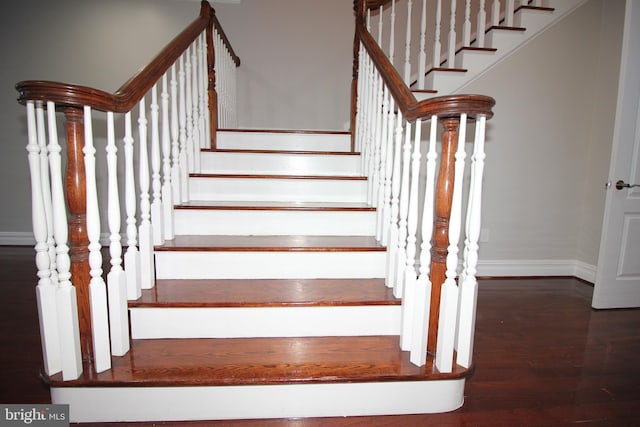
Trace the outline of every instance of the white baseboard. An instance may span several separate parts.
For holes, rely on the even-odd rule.
[[[596,266],[592,265],[576,260],[543,260],[489,260],[479,261],[477,276],[506,277],[535,276],[573,276],[592,283],[595,281],[596,270]]]

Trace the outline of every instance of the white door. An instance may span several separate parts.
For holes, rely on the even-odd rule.
[[[607,192],[599,257],[592,306],[598,308],[640,307],[640,187],[626,186],[640,183],[640,0],[627,0],[626,6],[620,79],[611,162],[609,175],[610,185]]]

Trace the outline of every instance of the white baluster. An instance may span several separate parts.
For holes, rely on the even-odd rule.
[[[381,171],[380,167],[381,155],[382,116],[383,88],[383,80],[377,69],[374,69],[375,73],[376,89],[375,103],[372,113],[373,113],[374,139],[373,177],[371,186],[372,190],[371,199],[371,206],[378,206],[378,197],[380,182],[380,175]]]
[[[142,289],[151,289],[154,285],[154,277],[155,273],[153,247],[153,230],[151,222],[149,186],[149,163],[145,98],[143,97],[139,103],[139,117],[138,121],[139,127],[139,165],[140,209],[139,241],[140,261],[140,277]]]
[[[108,185],[108,220],[110,244],[109,249],[111,267],[107,277],[107,282],[110,334],[112,355],[121,356],[127,353],[130,347],[129,334],[126,275],[122,267],[122,249],[120,232],[121,224],[118,182],[117,149],[115,141],[114,116],[113,112],[107,112],[107,144],[106,148]]]
[[[451,0],[450,21],[449,33],[448,48],[448,68],[455,68],[455,62],[456,42],[457,38],[456,33],[456,10],[457,0]]]
[[[205,148],[210,148],[211,142],[209,128],[209,124],[206,118],[209,114],[206,102],[208,95],[207,91],[206,50],[205,34],[203,32],[199,38],[198,61],[199,91],[199,113],[200,147]]]
[[[426,165],[426,181],[422,215],[421,234],[419,277],[415,285],[415,295],[413,331],[410,360],[415,365],[422,366],[426,363],[427,349],[427,341],[429,329],[430,298],[432,286],[430,279],[431,243],[433,232],[436,169],[437,153],[436,149],[437,141],[437,116],[433,115],[431,121],[429,143]]]
[[[406,351],[411,350],[411,345],[413,337],[413,329],[416,289],[417,273],[415,267],[418,217],[419,209],[418,205],[419,203],[418,196],[421,154],[420,149],[421,139],[422,121],[418,119],[415,125],[415,133],[411,163],[411,179],[409,187],[409,201],[407,222],[406,261],[404,279],[404,290],[402,302],[402,325],[400,341],[401,348]]]
[[[467,225],[465,245],[464,276],[461,286],[460,309],[457,348],[457,363],[465,368],[471,366],[474,338],[477,296],[477,286],[476,271],[478,259],[478,242],[481,224],[481,212],[482,180],[485,155],[484,150],[486,117],[482,116],[476,119],[476,132],[471,170],[472,176],[467,211]]]
[[[191,173],[195,171],[194,162],[194,154],[193,115],[193,110],[192,99],[193,95],[192,88],[192,62],[190,56],[191,47],[184,52],[185,60],[185,74],[186,78],[185,83],[185,112],[186,124],[185,122],[186,130],[186,151],[188,172]]]
[[[500,0],[493,0],[491,11],[491,26],[499,26],[500,24],[500,11],[501,7],[500,4]]]
[[[180,152],[179,150],[180,192],[181,202],[186,202],[189,200],[188,177],[189,169],[188,165],[187,144],[186,97],[185,74],[184,54],[180,56],[179,63],[179,69],[178,74],[179,86],[178,90],[179,94],[179,107],[178,111],[179,127],[179,142]]]
[[[394,295],[399,298],[403,297],[404,274],[406,263],[406,245],[408,217],[410,172],[411,154],[411,140],[412,136],[411,132],[412,126],[410,122],[405,122],[405,138],[402,152],[403,154],[402,158],[399,208],[398,225],[398,237],[397,242],[395,276]]]
[[[154,245],[160,245],[164,243],[164,234],[162,231],[164,227],[162,195],[161,168],[161,159],[159,119],[159,109],[157,93],[157,85],[153,85],[151,92],[152,98],[150,106],[151,118],[151,152],[152,184],[151,221],[153,228],[158,231],[153,234],[153,241]]]
[[[461,115],[457,150],[455,156],[454,181],[448,234],[449,244],[447,250],[446,267],[446,278],[442,288],[436,352],[436,365],[440,372],[448,372],[452,370],[458,308],[458,297],[459,291],[456,282],[458,262],[458,247],[460,235],[461,221],[462,186],[465,159],[466,119],[466,114]]]
[[[382,45],[383,24],[383,6],[381,5],[379,9],[379,11],[378,16],[379,14],[378,23],[378,34],[377,41],[378,45]]]
[[[93,142],[91,107],[84,106],[84,135],[85,143],[83,148],[86,179],[86,216],[89,256],[90,276],[89,293],[94,356],[94,364],[96,372],[102,372],[111,368],[111,356],[106,286],[102,276],[102,260],[100,238],[100,221],[95,172],[95,150]]]
[[[178,116],[179,118],[178,107],[178,83],[176,77],[176,64],[174,63],[171,68],[171,75],[170,88],[171,92],[170,96],[171,102],[171,121],[170,125],[171,133],[171,153],[172,159],[171,178],[173,198],[173,204],[177,204],[181,202],[182,174],[181,175],[180,156],[179,125]]]
[[[203,87],[202,91],[203,99],[202,109],[205,122],[204,125],[205,132],[204,147],[208,149],[211,145],[211,128],[210,109],[208,92],[209,80],[208,71],[207,52],[208,52],[206,40],[206,32],[203,32],[201,36],[202,40],[202,71],[201,69],[203,83]]]
[[[412,4],[412,0],[408,0],[407,7],[407,17],[406,26],[405,45],[404,80],[406,85],[411,85],[411,66],[410,62],[411,50],[411,24]]]
[[[387,114],[387,120],[386,151],[385,158],[386,158],[384,174],[384,195],[382,217],[382,222],[383,226],[382,233],[382,244],[390,248],[388,244],[390,236],[391,210],[392,178],[394,159],[393,161],[394,149],[394,134],[395,128],[394,126],[395,114],[394,110],[395,108],[393,96],[389,95],[389,104]],[[391,286],[389,282],[387,286]]]
[[[515,0],[506,0],[505,13],[505,26],[509,27],[513,27],[513,23],[515,4]]]
[[[480,0],[479,11],[478,10],[477,22],[476,47],[483,48],[485,47],[485,39],[486,17],[485,4],[485,0]]]
[[[379,120],[381,121],[380,138],[380,156],[379,179],[376,209],[376,239],[380,242],[386,240],[385,229],[383,221],[384,217],[383,213],[385,209],[385,194],[386,182],[387,160],[388,146],[389,142],[388,137],[388,114],[390,93],[386,85],[383,85],[383,93],[382,106]]]
[[[465,5],[465,11],[463,29],[463,46],[465,47],[470,46],[471,42],[471,0],[466,0]]]
[[[69,254],[67,217],[61,161],[61,148],[58,142],[54,102],[47,102],[49,144],[48,148],[50,165],[53,223],[57,257],[56,262],[59,283],[56,293],[56,304],[58,319],[58,328],[63,381],[78,379],[83,370],[80,343],[76,288],[72,285],[70,272],[71,262]]]
[[[162,214],[164,227],[163,234],[164,239],[171,240],[174,238],[173,215],[173,205],[174,201],[172,177],[171,154],[171,126],[169,116],[169,107],[168,78],[166,72],[162,79],[162,91],[161,95],[162,109],[162,169],[163,179],[161,191],[163,210]]]
[[[422,0],[421,19],[420,42],[418,65],[418,90],[424,90],[425,86],[426,64],[426,20],[427,16],[426,9],[427,7],[426,0]]]
[[[137,231],[136,210],[137,206],[136,197],[134,167],[134,140],[132,134],[132,127],[131,112],[125,113],[125,135],[123,139],[125,160],[125,203],[126,217],[127,248],[124,259],[127,288],[127,298],[130,300],[135,300],[141,297],[141,277],[140,256],[137,244]]]
[[[191,92],[192,114],[192,150],[191,155],[193,159],[193,172],[199,173],[201,169],[200,166],[200,151],[201,145],[199,99],[199,92],[200,80],[198,76],[198,72],[199,68],[198,63],[197,46],[195,41],[190,48],[192,52],[191,58],[192,64]]]
[[[60,355],[60,339],[58,329],[58,316],[56,306],[56,288],[51,277],[51,262],[47,240],[49,233],[45,207],[45,199],[50,197],[49,193],[50,189],[45,187],[45,179],[44,175],[48,175],[48,166],[42,164],[41,153],[46,149],[42,115],[43,116],[42,106],[39,102],[37,115],[33,101],[28,101],[27,107],[28,141],[27,149],[31,180],[32,220],[34,238],[36,242],[35,249],[36,253],[35,260],[39,280],[36,289],[44,367],[46,374],[51,375],[61,372],[62,366]]]
[[[436,3],[435,28],[435,35],[433,55],[432,59],[433,63],[432,67],[436,68],[440,67],[441,61],[441,51],[442,47],[441,40],[441,29],[442,9],[441,0],[437,0]]]
[[[397,275],[396,264],[398,241],[398,226],[399,204],[401,177],[401,151],[403,131],[403,118],[401,112],[398,110],[396,120],[395,137],[393,157],[393,169],[391,181],[391,194],[390,211],[389,234],[387,249],[387,269],[386,286],[394,288],[394,294],[396,291]]]
[[[395,30],[396,10],[395,12],[396,6],[396,1],[392,0],[391,12],[390,19],[390,27],[389,50],[389,60],[391,64],[394,64],[395,46]]]

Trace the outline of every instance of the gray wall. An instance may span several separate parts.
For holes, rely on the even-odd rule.
[[[490,239],[481,249],[482,260],[540,265],[568,261],[593,266],[597,264],[606,179],[611,145],[622,29],[623,0],[591,0],[558,25],[553,27],[467,88],[468,92],[492,95],[497,100],[496,115],[489,125],[483,225],[490,230]],[[0,70],[3,94],[0,104],[3,138],[0,159],[0,196],[5,204],[0,220],[0,237],[7,243],[13,234],[31,233],[24,108],[16,103],[15,82],[25,79],[59,80],[93,86],[110,91],[115,90],[197,15],[199,2],[172,0],[23,0],[3,9],[0,41],[5,62]],[[214,4],[219,17],[241,60],[239,91],[240,126],[253,128],[344,129],[349,117],[349,98],[353,30],[352,1],[342,0],[243,0],[238,4]]]

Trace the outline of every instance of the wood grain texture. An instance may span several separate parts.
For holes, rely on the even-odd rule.
[[[385,251],[386,247],[379,244],[374,237],[366,236],[297,236],[293,235],[275,236],[231,236],[181,235],[170,241],[166,241],[164,245],[155,247],[155,251],[282,251],[334,252],[365,251]]]
[[[383,279],[264,279],[254,280],[232,279],[218,280],[157,280],[155,288],[142,291],[142,298],[129,302],[129,307],[276,307],[388,305],[398,305],[402,302],[393,296],[392,290],[386,287]]]
[[[446,414],[364,417],[297,419],[208,421],[179,423],[186,426],[246,427],[343,427],[506,426],[635,426],[640,418],[640,365],[636,362],[640,349],[640,309],[592,311],[590,304],[593,288],[576,279],[566,278],[480,280],[475,352],[475,371],[467,382],[464,407]],[[33,248],[2,246],[0,250],[0,279],[6,296],[0,300],[0,348],[14,350],[0,352],[0,363],[3,379],[0,383],[0,403],[51,403],[48,389],[38,378],[42,363],[34,287],[37,283]],[[119,426],[176,425],[176,423],[120,423]]]

